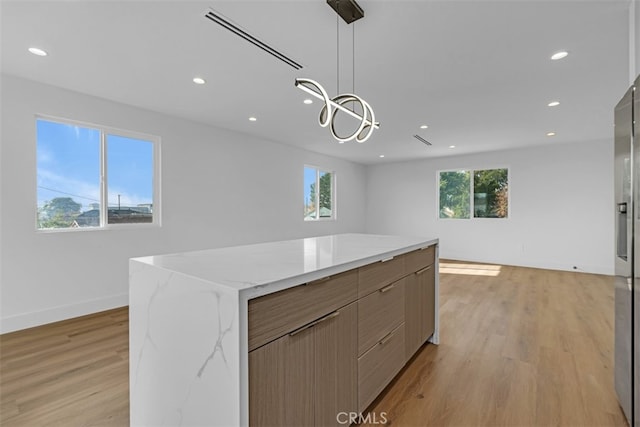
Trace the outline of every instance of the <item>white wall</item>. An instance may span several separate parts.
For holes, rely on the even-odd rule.
[[[128,304],[128,257],[346,232],[363,232],[366,173],[364,166],[244,135],[207,126],[10,76],[2,75],[0,82],[2,91],[0,181],[0,285],[1,333]],[[93,123],[161,136],[162,157],[162,228],[39,233],[35,229],[36,195],[36,163],[35,118],[36,113]],[[304,164],[312,164],[336,171],[339,188],[337,192],[338,219],[334,221],[310,223],[302,220],[303,189],[302,176]]]
[[[602,141],[531,148],[374,166],[368,167],[367,216],[367,232],[378,233],[440,237],[440,256],[445,258],[567,270],[577,266],[579,271],[613,274],[613,141]],[[491,168],[507,166],[510,170],[510,219],[437,220],[437,171],[460,168]]]

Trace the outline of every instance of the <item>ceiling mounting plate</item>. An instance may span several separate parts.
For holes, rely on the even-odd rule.
[[[364,17],[364,13],[363,9],[359,6],[355,0],[327,0],[327,2],[340,17],[348,24],[349,24],[359,19]]]

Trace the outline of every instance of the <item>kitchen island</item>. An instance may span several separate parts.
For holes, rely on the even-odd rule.
[[[288,422],[292,424],[311,419],[317,425],[336,418],[336,412],[363,411],[426,340],[438,344],[438,239],[358,234],[336,235],[130,259],[130,417],[132,426],[169,425],[217,425],[226,426]],[[339,396],[330,402],[310,402],[309,396],[322,397],[322,391],[329,396]],[[300,380],[298,375],[310,374],[309,381]],[[327,381],[334,368],[337,380]],[[297,370],[294,379],[284,371]]]

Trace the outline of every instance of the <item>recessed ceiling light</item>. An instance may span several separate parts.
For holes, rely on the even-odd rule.
[[[249,117],[249,121],[255,122],[257,119],[258,118],[251,116],[253,117]]]
[[[428,127],[428,125],[421,125],[420,128],[423,129],[427,129]]]
[[[553,60],[557,60],[565,58],[567,55],[568,57],[568,52],[566,51],[560,51],[553,54],[550,59]]]
[[[201,85],[205,84],[207,82],[202,78],[198,77],[194,77],[193,80],[194,83]]]
[[[557,134],[554,132],[548,132],[546,135],[546,136],[551,137],[551,136],[555,136]]]
[[[47,56],[47,52],[41,49],[35,47],[31,47],[28,49],[30,53],[31,53],[38,56]]]
[[[558,101],[553,101],[549,103],[548,104],[549,107],[554,107],[560,105],[560,102]]]
[[[303,103],[309,105],[307,104],[312,104],[313,102],[313,100],[309,99],[305,99],[303,102]]]
[[[450,144],[449,149],[453,149],[457,146],[454,145],[451,145]]]
[[[386,155],[382,154],[378,156],[381,158],[384,158],[385,156]]]

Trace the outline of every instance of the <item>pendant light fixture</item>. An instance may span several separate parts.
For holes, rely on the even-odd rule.
[[[295,78],[295,86],[324,102],[319,117],[319,124],[323,127],[329,127],[332,135],[340,144],[354,139],[359,143],[365,142],[371,135],[374,129],[379,129],[379,122],[375,122],[375,115],[370,105],[359,96],[352,93],[339,94],[331,99],[321,84],[316,81],[305,78]],[[364,12],[354,0],[327,0],[327,2],[334,10],[348,25],[365,16]],[[335,117],[339,110],[360,121],[358,128],[352,133],[346,136],[339,136],[335,128]],[[339,93],[339,28],[337,28],[337,88]],[[353,84],[355,93],[355,27],[353,33]],[[360,105],[361,114],[355,111],[356,104]],[[350,110],[346,105],[352,105]]]

